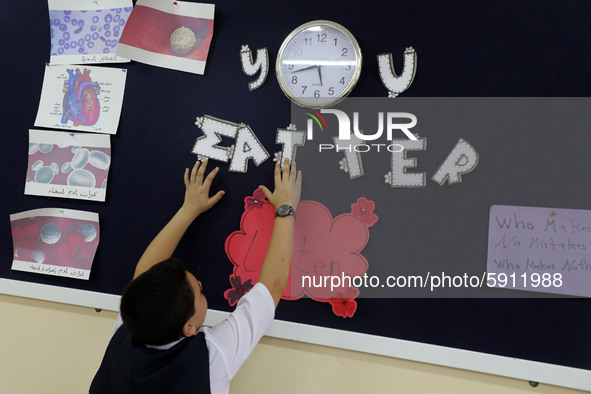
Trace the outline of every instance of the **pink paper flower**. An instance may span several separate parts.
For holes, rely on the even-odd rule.
[[[337,293],[337,298],[331,298],[329,302],[331,303],[333,312],[335,315],[343,317],[353,317],[356,311],[357,307],[357,303],[355,299],[358,296],[359,292],[356,288],[348,288],[345,294],[341,293]]]
[[[265,196],[262,190],[258,189],[256,189],[253,194],[253,196],[246,197],[244,201],[245,203],[245,210],[248,210],[254,207],[258,209],[262,208],[266,200]]]
[[[362,222],[368,227],[372,227],[378,220],[378,216],[372,212],[375,210],[375,204],[373,201],[369,200],[364,197],[360,197],[357,201],[358,202],[351,205],[351,213],[355,216],[361,219]]]
[[[224,296],[228,301],[230,306],[234,306],[239,300],[245,294],[252,289],[253,285],[251,279],[249,279],[243,283],[240,276],[230,276],[230,281],[232,285],[232,288],[225,291]]]

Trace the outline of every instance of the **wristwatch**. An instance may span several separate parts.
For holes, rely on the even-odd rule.
[[[285,217],[289,215],[293,215],[295,219],[295,211],[290,205],[284,204],[285,205],[281,205],[277,208],[275,217]]]

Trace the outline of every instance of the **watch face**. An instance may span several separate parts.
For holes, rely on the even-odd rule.
[[[300,106],[318,108],[333,105],[345,98],[354,87],[359,77],[361,66],[361,53],[356,40],[347,29],[333,22],[327,21],[313,21],[296,28],[286,39],[279,50],[276,66],[277,75],[280,86],[286,95],[294,102]]]
[[[280,216],[286,216],[291,213],[291,207],[288,205],[282,205],[277,208],[277,215]]]

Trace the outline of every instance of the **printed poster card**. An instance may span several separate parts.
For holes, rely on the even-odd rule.
[[[198,74],[204,74],[207,57],[213,34],[214,14],[214,4],[191,3],[180,1],[138,0],[123,31],[117,51],[117,55],[122,56],[140,62],[156,66]]]
[[[74,131],[85,131],[109,134],[115,134],[117,130],[121,112],[126,78],[126,69],[84,66],[60,65],[46,65],[39,108],[35,122],[35,126],[63,129]]]
[[[25,194],[96,201],[105,201],[107,181],[111,158],[110,135],[60,132],[53,131],[29,130],[28,164],[25,187]]]
[[[51,44],[50,64],[80,64],[103,63],[117,63],[128,62],[130,60],[116,55],[117,46],[122,32],[132,10],[132,0],[111,0],[91,1],[69,0],[48,0]]]
[[[14,251],[12,269],[14,270],[88,280],[99,240],[99,221],[98,214],[90,212],[55,208],[46,208],[27,211],[10,215]]]

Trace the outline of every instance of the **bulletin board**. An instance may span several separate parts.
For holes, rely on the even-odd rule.
[[[28,132],[33,126],[50,52],[48,5],[22,1],[6,3],[0,17],[5,59],[1,67],[3,92],[0,107],[4,140],[0,147],[5,164],[1,176],[3,191],[2,204],[0,292],[9,293],[8,283],[22,283],[117,296],[129,281],[141,252],[183,202],[183,171],[197,159],[190,151],[202,131],[195,125],[196,117],[207,115],[250,126],[270,155],[277,151],[276,130],[289,125],[292,106],[280,89],[274,73],[274,61],[283,39],[297,26],[314,19],[332,20],[346,26],[356,37],[363,52],[363,70],[351,97],[387,97],[387,92],[379,78],[377,55],[390,52],[399,71],[405,49],[412,46],[418,53],[417,73],[411,87],[397,99],[436,98],[474,99],[505,98],[502,104],[520,106],[519,98],[538,98],[541,112],[556,110],[561,117],[550,128],[540,124],[518,131],[503,126],[504,112],[491,113],[481,127],[458,126],[458,133],[442,135],[426,127],[419,132],[430,140],[427,150],[418,154],[417,170],[428,173],[425,187],[396,189],[386,185],[376,194],[366,179],[385,176],[382,172],[368,173],[359,180],[342,179],[334,182],[357,182],[335,199],[335,188],[304,188],[303,198],[324,202],[333,213],[347,212],[359,196],[374,199],[380,220],[372,229],[365,256],[370,260],[383,258],[385,245],[392,250],[392,265],[408,266],[415,260],[472,261],[485,267],[490,206],[498,204],[591,210],[589,164],[590,134],[579,123],[569,124],[569,110],[581,115],[589,108],[591,51],[587,38],[591,36],[591,4],[585,1],[418,1],[343,3],[302,1],[297,4],[248,0],[216,3],[213,38],[203,76],[134,62],[102,65],[128,70],[118,131],[111,138],[112,159],[105,202],[57,199],[23,194],[27,161]],[[297,325],[367,335],[367,351],[375,339],[393,339],[556,366],[581,373],[576,387],[590,389],[591,353],[591,302],[586,298],[361,298],[352,319],[334,315],[326,305],[307,299],[281,302],[275,319]],[[101,237],[89,280],[78,280],[10,270],[13,253],[9,215],[31,209],[55,207],[95,212],[99,214]],[[272,185],[273,159],[256,166],[250,161],[247,173],[230,172],[223,162],[212,189],[226,189],[226,195],[214,209],[201,216],[189,229],[175,253],[203,283],[210,309],[223,313],[232,310],[224,296],[233,267],[224,251],[224,240],[239,227],[245,199],[261,184]],[[466,138],[479,152],[479,165],[458,184],[441,186],[429,179],[460,137]],[[255,79],[242,72],[240,48],[247,43],[252,50],[267,47],[271,65],[267,81],[251,92],[247,84]],[[338,171],[338,155],[330,170],[321,163],[305,164],[306,150],[298,151],[304,171],[326,172],[327,183],[345,174]],[[559,109],[543,98],[572,98]]]

